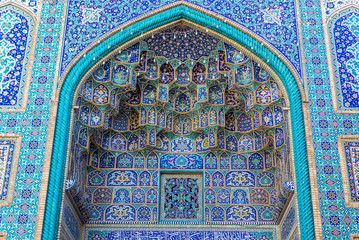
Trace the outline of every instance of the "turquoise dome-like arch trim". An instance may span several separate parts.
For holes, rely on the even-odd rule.
[[[315,239],[309,171],[302,100],[300,87],[293,74],[290,70],[280,58],[257,40],[236,28],[227,24],[220,20],[201,12],[195,10],[187,6],[180,5],[164,11],[163,11],[136,23],[109,37],[87,52],[86,57],[80,59],[72,68],[67,75],[60,90],[54,139],[52,157],[50,169],[49,180],[46,202],[42,236],[43,239],[56,239],[58,231],[61,201],[66,162],[63,157],[66,155],[68,145],[72,103],[76,89],[82,78],[96,63],[93,58],[98,59],[99,56],[105,56],[113,51],[117,47],[139,36],[142,32],[147,32],[180,19],[185,19],[212,30],[226,37],[248,49],[253,49],[252,52],[261,59],[269,60],[267,64],[275,71],[279,78],[283,80],[283,84],[288,94],[291,110],[291,120],[293,140],[297,146],[293,148],[296,174],[301,235],[303,239]],[[207,25],[211,22],[211,26]]]

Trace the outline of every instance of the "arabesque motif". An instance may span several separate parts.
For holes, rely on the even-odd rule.
[[[25,86],[28,75],[27,71],[28,71],[30,48],[32,44],[34,25],[34,21],[29,14],[11,5],[8,5],[0,8],[0,61],[0,110],[8,110],[21,109],[24,105],[24,99],[25,89],[29,86]],[[40,60],[45,64],[50,60],[46,58]]]

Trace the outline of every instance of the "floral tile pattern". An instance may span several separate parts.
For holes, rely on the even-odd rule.
[[[212,12],[220,14],[241,23],[271,43],[285,55],[300,72],[300,62],[299,47],[303,52],[310,108],[313,146],[315,153],[315,168],[318,187],[317,191],[319,198],[313,201],[319,201],[323,235],[323,239],[348,239],[350,234],[359,232],[359,211],[355,208],[348,208],[345,203],[337,142],[337,135],[358,135],[358,116],[354,114],[340,114],[334,112],[325,42],[321,40],[325,37],[320,0],[300,0],[297,7],[294,2],[258,1],[243,1],[239,3],[227,1],[213,1],[193,2]],[[91,43],[96,42],[97,38],[133,18],[152,11],[158,7],[170,3],[157,1],[147,2],[119,2],[101,1],[83,2],[69,1],[64,47],[60,44],[61,24],[65,9],[65,1],[43,1],[41,13],[42,24],[39,25],[39,33],[36,42],[34,62],[29,92],[27,110],[22,113],[0,113],[0,132],[6,133],[24,134],[21,144],[21,152],[17,170],[16,187],[12,206],[0,209],[1,218],[0,227],[1,232],[7,232],[7,239],[33,239],[38,217],[38,208],[46,146],[52,94],[56,67],[60,65],[62,73],[77,54]],[[118,234],[128,236],[156,234],[169,237],[172,233],[168,231],[124,232],[113,230],[106,232],[88,231],[89,240],[98,234],[100,239]],[[340,7],[343,1],[324,1],[326,17]],[[249,192],[233,191],[232,195],[238,204],[245,204],[250,196]],[[133,199],[120,189],[117,196],[114,192],[113,197],[124,206]],[[213,161],[213,156],[208,156],[205,166],[213,168],[222,163]],[[233,162],[239,172],[245,165],[237,156]],[[149,161],[142,163],[156,166],[156,156],[151,155]],[[296,18],[301,18],[301,32],[297,33]],[[298,41],[298,35],[303,38],[303,45],[295,48]],[[61,63],[56,59],[60,51],[63,57]],[[142,157],[138,155],[137,166],[141,166]],[[155,201],[154,194],[149,194],[149,201]],[[218,177],[214,184],[221,184],[221,177]],[[212,175],[204,174],[205,179],[212,179]],[[223,172],[228,164],[222,161]],[[150,184],[159,184],[155,177]],[[268,175],[262,183],[267,184],[267,180],[271,179]],[[9,54],[4,58],[11,62]],[[21,27],[26,26],[22,23],[15,23]],[[230,234],[253,234],[253,232],[241,233]],[[121,215],[120,209],[116,208],[117,214]],[[213,197],[209,197],[206,201],[213,201]],[[354,91],[350,83],[347,87]],[[32,25],[28,19],[27,27]],[[230,157],[227,162],[233,164]],[[254,237],[260,239],[260,233]],[[300,9],[296,14],[295,7]],[[1,35],[3,40],[9,39]],[[274,239],[274,235],[266,234]],[[218,201],[218,195],[214,198]]]
[[[356,110],[359,108],[359,104],[357,100],[359,96],[359,75],[358,68],[359,64],[358,57],[358,44],[356,40],[359,36],[356,23],[359,19],[359,10],[355,8],[351,8],[336,15],[328,21],[329,38],[331,46],[330,45],[334,70],[334,76],[336,84],[336,91],[338,102],[338,110]]]
[[[208,11],[217,13],[245,27],[266,40],[270,43],[289,60],[296,70],[301,74],[300,52],[299,48],[295,7],[295,1],[246,1],[200,1],[189,1],[189,3],[199,6]],[[155,1],[138,1],[134,2],[118,1],[113,2],[101,1],[74,1],[70,0],[69,5],[68,20],[66,25],[65,42],[61,68],[61,72],[63,72],[75,56],[92,43],[98,38],[110,32],[120,25],[125,23],[175,2],[175,0]]]
[[[34,19],[26,13],[8,4],[7,6],[0,8],[0,24],[1,28],[0,43],[0,103],[0,110],[14,109],[21,108],[24,103],[23,97],[27,75],[28,60],[30,52],[30,48],[32,43],[32,38],[34,26]]]

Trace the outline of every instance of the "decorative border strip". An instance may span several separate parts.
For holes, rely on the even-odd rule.
[[[350,234],[350,240],[359,240],[359,234]]]
[[[15,140],[15,144],[12,163],[11,168],[9,183],[7,199],[4,201],[0,201],[0,206],[11,206],[12,204],[13,197],[16,180],[17,169],[19,160],[21,145],[22,136],[21,135],[13,134],[0,134],[0,140]],[[2,233],[0,233],[1,237]]]
[[[344,195],[346,207],[357,208],[359,208],[359,202],[352,202],[351,197],[349,186],[349,178],[347,169],[347,163],[345,157],[345,150],[343,146],[344,141],[358,141],[359,143],[359,135],[339,135],[338,138],[338,148],[340,159],[340,164],[343,182]]]
[[[218,231],[237,232],[243,232],[248,231],[249,233],[252,232],[262,232],[266,231],[268,232],[272,232],[276,240],[278,235],[277,233],[277,229],[275,228],[255,228],[257,229],[249,228],[216,228],[216,227],[208,229],[199,229],[195,227],[191,227],[187,226],[189,227],[184,227],[176,228],[176,231],[182,231],[186,232],[191,231],[212,232]],[[111,227],[98,227],[94,226],[90,225],[92,226],[86,227],[84,237],[87,237],[83,239],[87,239],[90,230],[91,231],[97,230],[100,228],[101,231],[132,231],[136,231],[143,230],[143,226],[133,227],[119,227],[115,226]],[[146,227],[145,231],[173,231],[173,229],[165,228],[161,228],[155,227],[157,228]]]
[[[68,133],[70,125],[69,119],[71,119],[69,110],[72,104],[72,98],[80,78],[94,65],[93,58],[99,56],[104,56],[111,52],[116,46],[121,45],[140,35],[141,32],[146,32],[176,20],[184,18],[203,26],[206,26],[206,22],[211,21],[218,24],[221,27],[212,30],[217,32],[241,44],[246,48],[253,47],[257,56],[263,59],[268,59],[268,65],[276,71],[280,79],[285,79],[284,85],[287,90],[292,109],[292,115],[291,119],[293,128],[293,140],[297,143],[297,147],[293,149],[296,161],[297,183],[299,206],[302,234],[303,238],[314,239],[314,228],[308,163],[304,121],[302,105],[302,101],[304,96],[303,89],[300,88],[301,84],[297,82],[296,75],[291,71],[289,66],[280,57],[273,53],[267,43],[263,45],[257,40],[240,30],[216,18],[202,13],[199,7],[190,8],[181,2],[164,11],[159,13],[155,16],[149,17],[141,22],[137,22],[123,30],[122,32],[110,37],[94,48],[88,53],[86,58],[79,58],[75,67],[73,67],[69,73],[65,75],[61,90],[56,95],[52,111],[56,111],[57,107],[57,99],[59,99],[58,112],[54,139],[54,143],[57,147],[52,153],[51,172],[49,164],[43,167],[46,174],[50,170],[49,182],[49,186],[52,190],[47,192],[47,199],[43,225],[48,227],[43,229],[43,237],[46,239],[54,239],[57,233],[60,210],[57,206],[61,204],[62,190],[64,175],[65,162],[63,157],[67,149],[68,139]],[[45,182],[42,190],[46,192],[47,187]],[[50,131],[54,126],[50,125]],[[40,201],[45,198],[42,195]],[[129,33],[133,31],[134,35]],[[39,214],[41,217],[41,210]]]

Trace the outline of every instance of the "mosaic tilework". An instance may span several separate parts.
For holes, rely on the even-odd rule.
[[[186,239],[190,240],[205,239],[211,240],[220,239],[237,239],[260,240],[272,240],[276,239],[276,235],[275,230],[268,230],[264,229],[260,231],[247,230],[234,232],[230,231],[225,231],[217,230],[209,231],[187,230],[183,231],[149,230],[145,231],[129,229],[127,230],[121,230],[111,229],[99,230],[95,228],[86,229],[85,235],[85,239],[107,240],[124,239],[132,240],[139,239],[168,239],[175,240]]]
[[[349,6],[359,6],[358,1],[348,0],[343,0],[345,1],[339,0],[332,1],[330,0],[323,0],[325,21],[326,20],[332,16],[336,12],[341,9],[343,9]]]
[[[327,65],[325,61],[325,45],[320,41],[323,35],[323,28],[321,24],[321,11],[319,1],[300,1],[301,16],[303,21],[303,34],[305,39],[314,39],[304,43],[304,53],[308,62],[306,66],[308,78],[308,84],[310,99],[310,108],[312,119],[313,135],[318,183],[319,200],[321,204],[321,211],[323,222],[324,239],[347,239],[350,233],[359,232],[357,221],[358,210],[345,207],[344,198],[341,193],[342,183],[339,167],[335,136],[339,134],[358,134],[357,126],[358,120],[356,115],[349,115],[333,114],[332,99],[330,95],[330,86],[328,82]],[[25,225],[23,221],[26,217],[19,218],[13,213],[13,209],[22,209],[29,219],[36,219],[38,192],[40,186],[44,149],[47,122],[49,118],[49,106],[48,101],[51,94],[51,80],[54,73],[53,68],[58,45],[56,41],[58,37],[60,24],[52,20],[61,18],[62,10],[62,2],[44,2],[43,18],[45,22],[41,27],[38,48],[35,61],[34,81],[31,87],[29,97],[32,101],[26,114],[1,114],[1,132],[24,132],[25,136],[21,157],[20,168],[18,172],[17,190],[18,194],[14,198],[14,208],[6,208],[1,210],[2,219],[1,231],[7,231],[10,239],[32,239],[35,226],[34,221],[27,220]],[[49,69],[42,69],[41,56],[50,56]],[[45,44],[44,38],[51,35],[54,39],[45,45],[52,49],[48,52],[40,50]],[[25,190],[32,193],[27,195],[21,193]],[[326,194],[334,190],[336,195]],[[319,57],[320,61],[314,60],[314,57]],[[38,142],[38,146],[34,147],[36,143],[32,141]],[[316,66],[312,61],[318,63]],[[39,102],[34,100],[39,98]]]
[[[1,4],[5,4],[14,3],[26,9],[31,12],[35,15],[38,13],[38,9],[39,5],[37,0],[1,0],[0,3]]]
[[[7,201],[9,197],[8,195],[10,191],[11,180],[14,159],[15,150],[15,146],[16,140],[0,140],[0,204]]]
[[[16,113],[0,113],[0,132],[7,134],[23,134],[22,141],[18,143],[21,150],[18,159],[18,166],[15,171],[17,177],[13,182],[15,184],[12,204],[8,207],[1,208],[0,215],[1,217],[0,232],[7,232],[7,239],[34,239],[35,231],[38,216],[38,206],[42,177],[45,151],[47,136],[47,128],[50,115],[51,100],[56,64],[56,59],[59,48],[59,38],[61,30],[60,20],[63,13],[63,2],[49,1],[44,1],[42,17],[43,21],[39,26],[39,33],[36,43],[36,48],[31,79],[31,84],[29,88],[27,108],[24,112]]]
[[[222,3],[213,1],[187,1],[209,11],[217,13],[242,25],[265,39],[269,42],[288,58],[298,72],[301,73],[298,43],[295,7],[295,1],[279,1],[275,2],[266,0],[258,2],[254,1],[242,1],[234,2],[226,1]],[[175,2],[175,0],[168,0],[166,1],[153,1],[147,2],[141,1],[133,3],[121,2],[122,1],[108,2],[97,1],[95,2],[85,2],[69,1],[69,6],[68,19],[66,27],[65,42],[61,71],[63,72],[75,56],[101,36],[111,31],[116,27],[133,19]]]
[[[359,72],[357,71],[359,62],[358,61],[358,48],[356,40],[359,35],[357,28],[357,23],[359,19],[359,10],[354,8],[337,14],[328,21],[328,28],[331,45],[332,59],[334,70],[334,75],[337,89],[338,107],[339,110],[354,110],[359,108],[359,104],[357,100],[359,92]]]
[[[282,240],[293,239],[293,235],[295,235],[295,233],[293,233],[293,230],[295,230],[297,226],[297,220],[296,207],[295,209],[293,202],[292,204],[287,211],[286,215],[284,218],[281,228],[281,236]]]
[[[343,176],[343,180],[344,196],[346,204],[346,207],[351,207],[355,208],[359,206],[358,189],[357,161],[359,154],[359,144],[357,136],[338,136],[338,147],[340,154],[340,164],[341,172]]]
[[[34,19],[26,13],[10,5],[0,8],[0,23],[1,29],[0,44],[1,48],[0,53],[1,60],[0,67],[1,68],[0,75],[0,110],[5,109],[14,109],[21,108],[24,103],[23,97],[27,75],[28,60],[32,43],[32,39],[34,24]]]
[[[283,183],[292,181],[287,114],[283,109],[286,105],[279,86],[267,70],[240,50],[204,32],[181,23],[123,49],[85,78],[77,97],[72,134],[70,161],[68,173],[68,189],[87,223],[144,222],[157,222],[161,220],[193,220],[211,222],[225,222],[231,224],[275,224],[293,191]],[[157,172],[168,169],[180,170],[183,174],[195,168],[207,176],[204,182],[206,188],[202,190],[201,177],[194,181],[187,179],[183,185],[168,187],[162,178],[160,192]],[[187,200],[182,204],[182,190],[195,194],[186,196]],[[157,192],[163,201],[158,209]],[[202,195],[205,195],[205,206],[201,207]],[[187,215],[178,214],[184,206]],[[167,194],[171,190],[180,195]],[[187,49],[179,53],[177,49]],[[157,220],[158,210],[161,217]]]
[[[324,35],[324,28],[322,24],[322,13],[320,1],[314,0],[309,1],[301,1],[301,18],[303,22],[302,31],[303,39],[310,40],[304,42],[304,56],[308,61],[306,68],[308,87],[310,112],[313,135],[313,146],[315,153],[316,174],[318,185],[319,206],[320,210],[323,235],[323,239],[349,239],[349,234],[359,232],[358,223],[358,210],[346,207],[343,189],[343,178],[341,174],[337,137],[339,135],[358,135],[358,116],[355,114],[340,114],[334,113],[333,104],[333,98],[329,79],[328,64],[325,60],[327,58],[325,43],[321,41]]]
[[[69,240],[76,240],[80,239],[81,231],[81,223],[69,202],[67,197],[65,197],[63,209],[62,223],[61,226],[61,235],[60,239]]]

